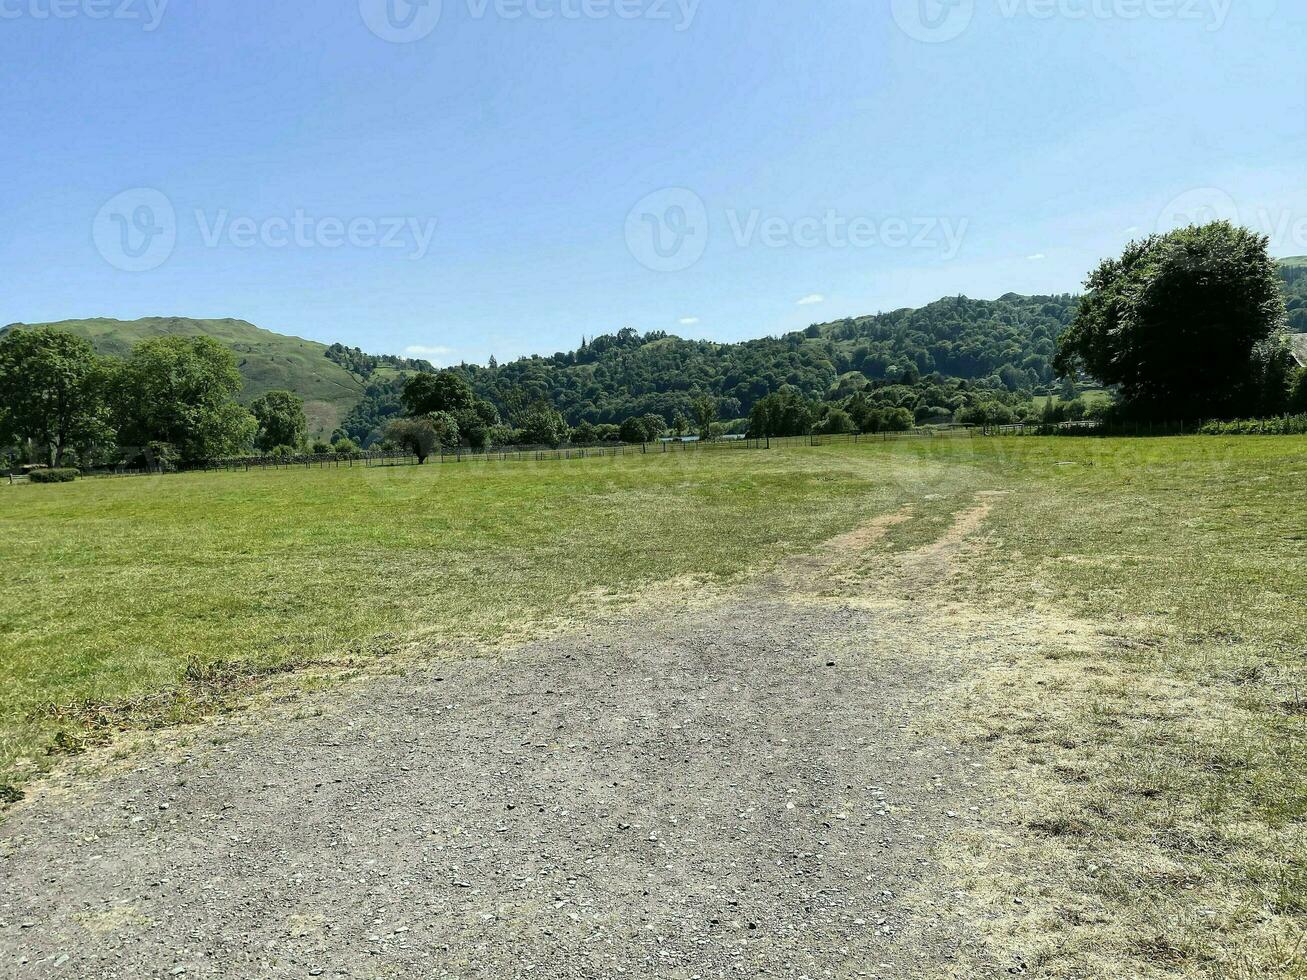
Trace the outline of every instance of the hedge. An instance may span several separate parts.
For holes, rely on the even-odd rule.
[[[1201,430],[1204,435],[1300,435],[1307,434],[1307,415],[1298,415],[1260,419],[1238,420],[1226,422],[1215,421],[1205,424]]]
[[[38,469],[30,472],[29,478],[32,483],[63,483],[72,482],[80,475],[78,469],[68,468],[61,468],[57,469]]]

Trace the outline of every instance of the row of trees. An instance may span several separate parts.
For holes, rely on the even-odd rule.
[[[161,337],[142,343],[127,360],[98,356],[87,340],[55,330],[14,330],[0,337],[0,442],[27,457],[58,467],[74,461],[88,467],[148,453],[165,462],[198,460],[230,454],[252,444],[260,428],[256,418],[236,401],[242,383],[231,350],[206,337]]]
[[[438,446],[652,441],[667,432],[710,436],[727,426],[759,436],[904,430],[917,424],[1074,420],[1090,411],[1077,398],[1078,384],[1091,379],[1115,393],[1117,417],[1168,421],[1266,416],[1307,411],[1307,374],[1296,365],[1285,336],[1287,318],[1307,309],[1307,278],[1276,266],[1266,237],[1221,221],[1131,243],[1120,258],[1105,260],[1089,278],[1084,298],[1007,296],[992,303],[955,298],[925,308],[821,325],[779,338],[729,346],[628,331],[583,342],[574,354],[434,372],[424,363],[370,358],[355,349],[331,348],[331,359],[367,367],[414,367],[420,374],[376,379],[337,435],[336,444],[308,443],[303,401],[290,391],[267,391],[247,408],[240,404],[241,379],[231,350],[209,337],[169,336],[144,341],[127,359],[99,357],[87,340],[58,331],[14,329],[0,336],[0,446],[50,465],[94,466],[152,454],[154,462],[188,463],[251,452],[353,451],[356,443],[402,445],[424,457]],[[1030,385],[1049,381],[1062,377],[1061,396],[1036,409]]]
[[[56,467],[70,461],[91,467],[147,457],[150,464],[190,463],[253,452],[286,456],[307,452],[354,453],[360,444],[341,431],[334,442],[310,441],[302,398],[289,391],[268,391],[245,408],[238,401],[242,383],[230,350],[205,337],[164,337],[142,343],[127,360],[97,356],[87,341],[62,332],[19,330],[0,337],[0,440]],[[408,449],[424,459],[439,446],[546,445],[652,441],[667,434],[711,437],[728,431],[762,436],[903,430],[920,423],[946,420],[959,410],[975,410],[979,422],[991,417],[1009,420],[1020,397],[992,384],[961,381],[936,375],[870,382],[860,376],[844,378],[825,401],[810,398],[790,384],[758,400],[748,420],[718,423],[720,401],[703,391],[690,394],[687,411],[668,418],[654,412],[635,415],[613,424],[583,421],[571,427],[561,412],[543,399],[527,405],[506,422],[493,402],[478,396],[465,374],[456,370],[410,376],[397,386],[398,407],[369,444]]]
[[[404,413],[387,423],[381,445],[409,450],[423,462],[438,449],[465,445],[477,450],[505,444],[558,446],[568,442],[583,445],[605,442],[648,443],[671,431],[678,435],[695,430],[706,439],[719,432],[715,401],[702,395],[692,401],[693,420],[679,415],[670,426],[661,416],[650,414],[628,418],[620,424],[583,422],[571,428],[561,412],[542,400],[520,411],[510,424],[503,421],[495,404],[476,396],[465,375],[454,370],[434,374],[420,374],[406,380],[399,395]]]
[[[232,351],[214,339],[200,336],[159,337],[141,343],[128,359],[98,356],[88,340],[65,332],[43,329],[9,331],[0,338],[0,443],[13,456],[57,468],[71,463],[86,468],[121,463],[169,466],[258,452],[286,455],[305,452],[357,452],[351,441],[309,443],[303,399],[288,391],[267,391],[246,408],[238,400],[243,385]]]

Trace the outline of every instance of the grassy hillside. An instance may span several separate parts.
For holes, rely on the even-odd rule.
[[[241,400],[248,403],[270,389],[292,390],[304,398],[312,430],[329,435],[360,399],[366,382],[326,356],[327,345],[279,334],[236,319],[194,319],[178,317],[157,317],[126,321],[103,318],[60,321],[56,323],[27,325],[15,324],[5,330],[27,326],[50,326],[88,338],[100,354],[125,357],[141,341],[165,335],[208,335],[233,348],[245,385]]]

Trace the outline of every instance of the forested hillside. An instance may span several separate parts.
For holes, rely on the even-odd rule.
[[[628,330],[584,340],[575,351],[525,357],[507,364],[458,365],[478,396],[493,403],[507,422],[544,402],[560,411],[570,425],[618,423],[633,417],[656,414],[669,423],[693,416],[696,397],[709,396],[721,420],[745,419],[762,399],[787,387],[811,402],[842,403],[865,388],[869,400],[906,409],[918,422],[940,420],[980,403],[1020,404],[1056,385],[1052,364],[1057,339],[1073,320],[1078,298],[1072,295],[1028,296],[1009,294],[992,301],[950,296],[925,306],[819,324],[784,336],[727,344]],[[399,414],[403,379],[435,368],[426,362],[282,336],[241,321],[154,318],[128,322],[104,319],[68,321],[50,325],[89,338],[100,353],[124,356],[143,338],[171,334],[205,334],[233,348],[245,385],[241,398],[247,404],[268,390],[286,388],[304,399],[314,433],[340,432],[359,442],[375,437],[387,421]],[[1280,260],[1291,332],[1307,334],[1307,258]]]
[[[1299,334],[1307,333],[1307,257],[1280,260],[1280,270],[1284,283],[1285,296],[1288,315],[1288,326],[1290,333]]]
[[[692,416],[694,396],[705,393],[714,399],[719,419],[745,418],[760,400],[787,385],[814,401],[839,400],[872,383],[920,388],[919,380],[935,373],[954,380],[951,394],[921,403],[956,400],[957,381],[970,382],[968,388],[1010,393],[1053,384],[1052,363],[1057,338],[1074,316],[1075,298],[1070,295],[1026,297],[1010,294],[992,302],[953,296],[923,307],[825,323],[779,337],[729,344],[688,340],[658,332],[642,334],[630,329],[584,341],[576,351],[523,358],[510,363],[460,366],[478,395],[490,401],[509,419],[542,400],[561,411],[569,423],[618,423],[630,417],[654,414],[668,420]],[[352,438],[363,439],[387,418],[399,412],[398,386],[386,382],[369,388],[369,396],[343,425]]]

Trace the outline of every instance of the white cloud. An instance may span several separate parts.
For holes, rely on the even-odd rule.
[[[811,294],[799,300],[797,305],[802,306],[815,305],[820,304],[825,302],[825,297],[821,294]]]
[[[1028,261],[1042,261],[1046,259],[1046,253],[1037,253],[1032,255],[1028,256]]]
[[[701,322],[699,317],[686,317],[679,320],[680,325],[685,326],[692,326],[697,325]]]
[[[436,358],[442,358],[449,354],[453,353],[453,349],[445,346],[433,346],[413,345],[405,348],[405,355],[414,358],[423,358],[427,359]]]

